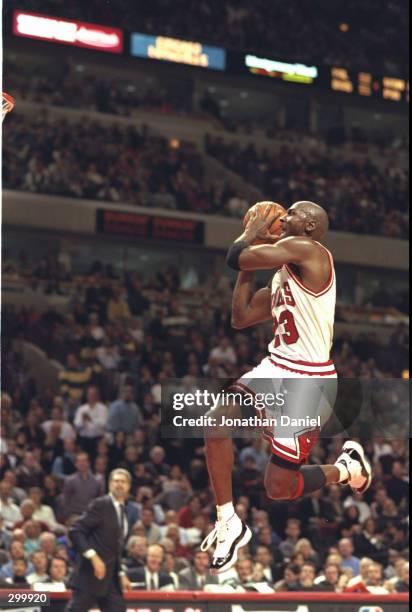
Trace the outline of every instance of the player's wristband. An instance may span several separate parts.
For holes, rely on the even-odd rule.
[[[244,240],[238,240],[232,244],[228,251],[227,255],[226,260],[227,265],[233,269],[237,270],[241,270],[239,263],[239,258],[242,251],[246,248],[250,246],[248,242]]]

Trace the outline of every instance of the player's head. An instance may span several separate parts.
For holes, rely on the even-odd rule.
[[[293,236],[306,236],[316,240],[322,238],[327,232],[329,225],[328,216],[325,210],[317,204],[309,201],[298,201],[293,204],[280,219],[282,228],[282,237]]]

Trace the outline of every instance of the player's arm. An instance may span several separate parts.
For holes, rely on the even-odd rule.
[[[309,260],[313,254],[313,246],[312,241],[304,237],[291,236],[280,240],[274,244],[268,244],[251,246],[251,242],[256,238],[251,239],[245,231],[232,245],[229,250],[227,256],[227,264],[234,269],[244,271],[270,270],[279,268],[286,264],[291,264],[299,265]]]
[[[261,288],[253,294],[254,275],[250,272],[239,272],[232,298],[232,312],[231,323],[233,328],[238,329],[242,329],[270,319],[271,317],[271,291],[269,287]]]

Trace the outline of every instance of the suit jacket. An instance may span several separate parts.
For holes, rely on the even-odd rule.
[[[135,523],[138,521],[139,517],[139,509],[137,503],[130,500],[128,500],[125,504],[125,512],[127,517],[129,528],[129,530],[131,530]]]
[[[197,577],[195,569],[190,567],[182,570],[178,575],[180,588],[182,590],[200,590],[197,582]],[[209,573],[205,573],[205,584],[219,584],[219,580],[217,576],[213,576]]]
[[[120,545],[121,537],[118,516],[112,500],[108,494],[97,498],[91,502],[86,510],[73,525],[69,532],[69,536],[78,555],[77,561],[69,582],[69,587],[88,592],[99,597],[105,595],[113,579],[120,591],[119,573],[121,569],[121,549]],[[104,579],[99,580],[95,577],[91,561],[85,558],[82,554],[90,549],[94,549],[104,562],[106,566],[106,574]],[[127,508],[125,504],[125,511],[127,516]]]
[[[127,569],[127,575],[130,581],[134,583],[141,583],[135,590],[148,590],[148,586],[146,583],[146,578],[145,567],[141,567],[137,568]],[[159,577],[158,584],[159,589],[165,586],[174,584],[172,578],[167,572],[161,571],[158,574]]]

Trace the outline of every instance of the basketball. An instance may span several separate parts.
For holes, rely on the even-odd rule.
[[[268,208],[272,209],[269,215],[276,213],[281,213],[277,219],[273,222],[269,229],[269,233],[275,236],[281,235],[281,228],[280,217],[287,212],[281,204],[274,202],[266,201],[255,203],[249,210],[248,210],[244,217],[243,222],[243,227],[246,228],[250,218],[251,213],[255,211],[260,215],[263,216],[267,213]],[[263,244],[266,242],[258,239],[254,241],[254,244]]]

